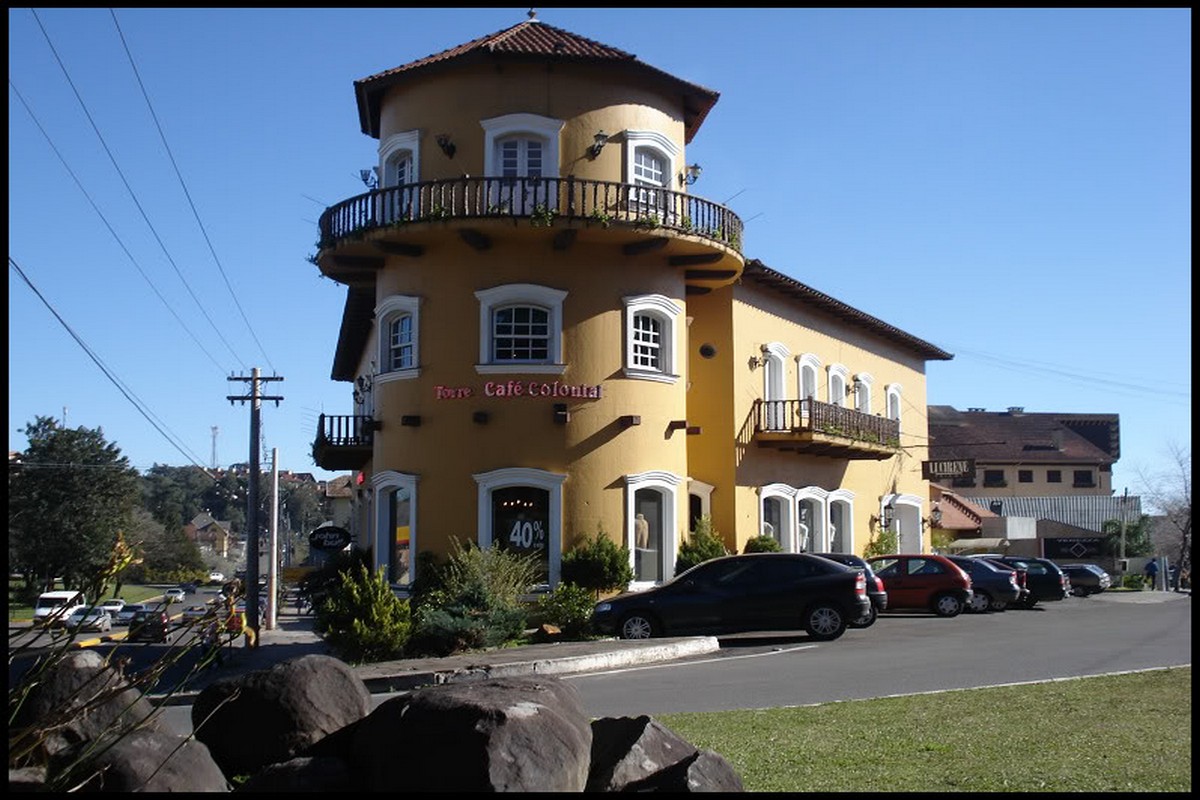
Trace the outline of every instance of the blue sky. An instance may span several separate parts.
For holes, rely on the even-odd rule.
[[[1191,441],[1191,9],[554,9],[538,9],[539,20],[635,54],[646,63],[722,94],[686,154],[705,169],[693,192],[731,207],[746,221],[745,252],[769,266],[955,354],[954,360],[929,364],[929,402],[953,407],[1120,414],[1122,451],[1112,486],[1140,492],[1144,477],[1170,469],[1167,446]],[[103,430],[137,466],[212,462],[214,425],[218,465],[249,460],[249,411],[225,398],[246,393],[246,384],[226,380],[256,367],[285,379],[265,387],[284,401],[262,407],[263,445],[280,450],[280,467],[330,477],[308,455],[319,413],[351,413],[350,386],[329,379],[345,291],[310,264],[322,208],[364,191],[357,172],[377,162],[377,143],[359,130],[352,82],[524,21],[527,8],[454,9],[116,9],[9,9],[9,448],[25,449],[24,426],[40,414]],[[12,261],[124,389],[111,382],[14,268]]]

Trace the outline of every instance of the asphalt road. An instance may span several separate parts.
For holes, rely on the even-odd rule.
[[[1101,594],[1000,613],[941,618],[926,614],[887,613],[868,629],[851,630],[835,642],[815,643],[805,635],[741,635],[721,639],[720,653],[662,664],[646,665],[610,672],[567,676],[580,692],[590,716],[618,716],[770,708],[1066,678],[1191,664],[1191,595],[1174,595],[1168,599],[1131,595]]]

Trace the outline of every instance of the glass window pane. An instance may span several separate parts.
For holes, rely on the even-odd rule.
[[[411,506],[411,494],[408,488],[399,488],[389,492],[389,507],[390,529],[393,534],[390,541],[391,549],[389,556],[389,577],[392,583],[407,584],[411,582]]]
[[[636,491],[634,504],[635,516],[634,526],[635,538],[635,579],[639,581],[661,581],[664,575],[663,531],[665,510],[662,493],[653,489],[641,489]]]
[[[493,544],[505,550],[534,558],[540,566],[540,581],[549,583],[549,491],[533,487],[508,487],[492,491]]]

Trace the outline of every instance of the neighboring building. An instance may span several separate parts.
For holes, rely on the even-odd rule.
[[[690,193],[700,169],[688,165],[686,149],[719,95],[669,75],[617,49],[533,20],[355,82],[361,130],[379,141],[379,186],[324,212],[315,262],[323,274],[348,287],[331,377],[352,384],[354,413],[320,419],[313,455],[319,467],[356,471],[353,531],[399,590],[412,584],[417,551],[444,557],[456,537],[537,555],[547,586],[557,584],[562,552],[599,529],[630,548],[637,587],[671,578],[680,542],[702,513],[709,515],[731,551],[762,532],[777,537],[786,549],[860,552],[886,521],[905,552],[926,551],[925,508],[929,491],[920,469],[927,442],[925,364],[951,354],[743,256],[742,223],[730,210]]]
[[[1120,457],[1119,417],[1115,414],[1036,413],[1015,406],[1001,412],[990,412],[980,409],[957,410],[949,406],[933,405],[928,408],[930,449],[937,460],[974,460],[975,474],[953,480],[949,487],[968,498],[990,497],[1107,496],[1112,494],[1111,476],[1112,466]]]
[[[206,512],[201,512],[184,526],[184,534],[191,541],[196,543],[202,550],[218,556],[223,559],[228,559],[233,545],[233,535],[228,521],[219,521],[214,519]]]

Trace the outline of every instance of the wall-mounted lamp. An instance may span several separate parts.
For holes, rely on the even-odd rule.
[[[679,174],[679,181],[681,185],[691,185],[695,183],[701,175],[702,167],[698,164],[693,164],[686,167],[685,171]]]
[[[456,151],[456,146],[451,140],[449,134],[443,133],[436,136],[435,141],[439,147],[448,158],[453,158]]]
[[[588,153],[593,160],[599,156],[609,137],[603,130],[599,130],[594,136],[594,143],[588,149]]]
[[[936,528],[940,526],[942,519],[942,512],[939,503],[935,502],[932,506],[928,517],[922,519],[922,523],[930,527]]]
[[[872,524],[877,524],[885,531],[890,530],[894,517],[895,506],[893,502],[889,500],[889,503],[883,506],[881,516],[871,515],[869,522]]]
[[[376,189],[379,183],[379,171],[378,166],[370,169],[360,169],[360,178],[366,187],[370,190]]]
[[[751,356],[748,360],[748,365],[751,370],[756,369],[760,367],[764,364],[764,360],[757,356]]]

